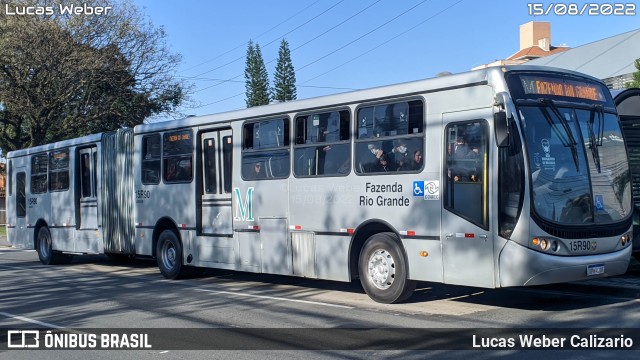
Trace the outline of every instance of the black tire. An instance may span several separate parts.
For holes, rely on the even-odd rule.
[[[49,230],[47,226],[43,226],[39,228],[37,235],[37,245],[36,249],[38,254],[39,259],[41,263],[47,265],[51,265],[71,262],[73,256],[60,254],[55,253],[52,249],[52,238]]]
[[[640,261],[640,252],[635,252],[637,253],[633,253],[633,257],[638,261]]]
[[[55,263],[53,254],[52,245],[52,240],[49,229],[45,226],[39,228],[37,235],[36,248],[38,255],[39,259],[41,263],[47,265],[51,265]]]
[[[411,296],[415,289],[417,282],[413,280],[409,280],[405,258],[396,235],[393,233],[388,232],[375,234],[368,239],[361,251],[359,259],[359,275],[362,286],[371,299],[377,302],[384,303],[397,303],[405,300]]]
[[[171,230],[164,230],[160,235],[157,243],[156,252],[156,256],[159,269],[163,276],[168,279],[177,279],[185,275],[186,272],[183,265],[182,258],[182,245],[175,231]]]

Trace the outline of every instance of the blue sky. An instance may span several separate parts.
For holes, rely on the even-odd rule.
[[[271,82],[276,62],[280,40],[285,37],[290,45],[292,62],[296,70],[299,99],[432,77],[444,70],[455,73],[467,71],[475,66],[508,57],[519,50],[519,26],[532,20],[551,22],[552,44],[574,47],[639,28],[639,16],[567,15],[530,16],[528,5],[535,2],[518,0],[239,0],[232,1],[182,0],[134,0],[154,24],[165,28],[170,48],[184,57],[176,75],[194,84],[192,102],[180,110],[185,114],[201,115],[245,108],[244,66],[247,43],[250,39],[260,44]],[[604,3],[596,1],[587,3],[573,0],[578,5]],[[637,5],[636,13],[640,13],[640,2],[628,1]],[[546,7],[550,2],[536,2]]]

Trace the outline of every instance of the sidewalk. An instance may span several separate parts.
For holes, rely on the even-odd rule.
[[[585,287],[592,289],[594,291],[608,291],[612,292],[640,298],[640,263],[636,259],[632,257],[628,270],[625,274],[612,277],[581,281],[569,283],[552,285],[552,287],[556,287],[561,289],[578,288],[585,289]],[[0,236],[0,250],[4,247],[11,247],[6,238],[6,236]]]
[[[0,248],[5,247],[11,247],[11,246],[7,240],[6,236],[0,236]]]

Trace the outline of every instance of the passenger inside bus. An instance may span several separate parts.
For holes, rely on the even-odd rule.
[[[458,137],[456,143],[454,147],[454,158],[459,159],[467,158],[469,154],[470,150],[464,138],[462,137]]]
[[[411,160],[409,154],[407,146],[404,141],[398,141],[394,141],[394,146],[391,151],[393,158],[391,159],[395,164],[395,168],[399,171],[401,171],[403,167],[406,167],[406,164]]]
[[[266,177],[266,175],[265,170],[260,162],[256,162],[254,165],[254,166],[251,178],[254,179],[262,179]]]
[[[170,164],[169,169],[166,176],[166,181],[178,182],[183,181],[191,181],[191,173],[190,162],[185,162],[182,166],[179,162],[175,161]]]
[[[379,158],[378,161],[378,165],[376,169],[374,170],[377,172],[387,172],[394,171],[395,169],[393,165],[393,162],[389,161],[387,155],[383,153]]]
[[[401,168],[397,169],[400,171],[413,171],[418,170],[422,168],[422,165],[423,159],[421,150],[415,150],[412,159]]]

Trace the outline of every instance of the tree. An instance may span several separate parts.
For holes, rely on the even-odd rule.
[[[75,15],[59,12],[55,3],[53,15],[37,15],[21,16],[0,14],[0,148],[7,151],[28,147],[142,123],[148,117],[173,111],[185,100],[186,88],[183,82],[175,80],[172,75],[181,57],[170,52],[165,43],[166,35],[163,29],[153,27],[132,3],[125,1],[103,0],[86,0],[87,6],[111,6],[110,12],[99,15]],[[51,1],[23,0],[20,6],[51,6]],[[73,1],[62,0],[63,6],[69,6]]]
[[[626,88],[640,88],[640,59],[636,59],[635,62],[635,67],[637,71],[633,73],[633,79],[631,82],[627,82],[625,85]]]
[[[246,59],[245,76],[245,84],[246,104],[248,108],[255,106],[266,105],[270,103],[269,90],[269,81],[267,72],[259,45],[260,44],[255,44],[250,40],[248,44]]]
[[[279,50],[279,55],[274,75],[274,84],[272,90],[272,96],[273,100],[281,101],[281,102],[293,100],[297,99],[297,92],[295,84],[296,80],[294,68],[291,59],[288,42],[284,39],[281,42]]]

